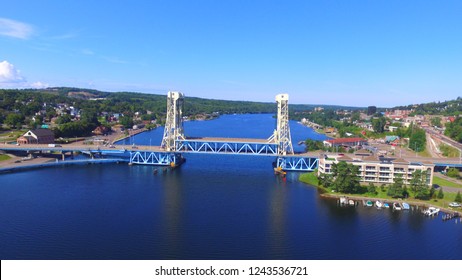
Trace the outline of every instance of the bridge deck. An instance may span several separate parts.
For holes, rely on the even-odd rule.
[[[185,141],[192,141],[209,142],[230,143],[248,143],[271,144],[275,144],[273,141],[269,143],[267,139],[243,138],[234,138],[214,137],[189,137],[185,139],[187,140]]]

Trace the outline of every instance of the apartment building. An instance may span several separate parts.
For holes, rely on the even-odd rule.
[[[434,163],[412,163],[400,158],[389,158],[373,156],[365,157],[364,158],[334,155],[321,155],[319,160],[318,171],[318,175],[322,173],[326,173],[330,174],[331,172],[332,165],[342,161],[358,166],[360,173],[358,174],[361,178],[361,182],[367,183],[371,183],[379,185],[384,184],[392,184],[398,176],[402,178],[404,184],[409,184],[412,178],[413,171],[420,170],[427,174],[426,182],[430,187],[432,184],[432,180],[434,167]]]

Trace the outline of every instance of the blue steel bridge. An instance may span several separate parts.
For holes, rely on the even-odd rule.
[[[0,143],[0,150],[14,152],[21,151],[30,154],[48,152],[60,152],[64,162],[66,154],[77,152],[87,155],[92,158],[100,158],[109,157],[134,164],[162,166],[177,167],[183,163],[186,155],[192,153],[214,155],[266,156],[275,158],[275,167],[285,171],[313,171],[318,167],[319,155],[313,154],[294,154],[290,132],[288,110],[288,94],[280,94],[276,96],[277,112],[277,124],[274,130],[267,139],[233,138],[185,137],[183,125],[183,117],[184,95],[179,92],[169,92],[167,96],[167,116],[161,146],[152,146],[140,145],[136,147],[128,145],[117,145],[117,149],[104,146],[68,144],[61,147],[50,147],[46,145],[29,145],[17,146]],[[453,167],[462,168],[462,158],[456,161],[447,159],[425,158],[406,158],[411,162],[432,161],[438,168]]]
[[[77,152],[88,155],[92,158],[109,156],[126,160],[131,164],[151,165],[176,167],[183,163],[186,155],[192,153],[215,155],[222,155],[267,156],[275,158],[275,167],[285,171],[312,171],[318,167],[318,156],[303,154],[294,154],[290,133],[288,103],[288,94],[280,94],[276,96],[277,112],[277,125],[273,132],[269,132],[269,137],[265,139],[237,138],[219,138],[199,137],[189,138],[185,136],[183,125],[183,117],[184,95],[179,92],[168,92],[167,99],[167,115],[161,146],[129,146],[117,145],[117,149],[93,145],[79,145],[71,144],[60,147],[50,147],[46,145],[27,145],[19,146],[0,144],[0,150],[9,151],[21,151],[29,153],[44,152],[60,152],[64,161],[65,154]]]
[[[276,167],[286,171],[312,171],[318,167],[318,158],[314,156],[307,156],[295,155],[292,146],[289,123],[288,94],[280,94],[276,96],[277,112],[277,124],[274,131],[267,134],[271,135],[266,139],[236,138],[221,138],[199,137],[189,138],[185,136],[183,124],[183,117],[184,95],[179,92],[169,92],[167,96],[167,115],[162,142],[159,151],[152,151],[130,150],[130,164],[167,165],[176,166],[182,163],[184,154],[195,153],[209,154],[212,155],[226,154],[252,156],[271,156],[275,158]]]

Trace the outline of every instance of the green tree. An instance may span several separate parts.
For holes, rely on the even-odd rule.
[[[332,184],[333,179],[331,174],[321,173],[318,177],[318,181],[320,185],[327,188],[331,186]]]
[[[446,124],[445,135],[446,135],[457,141],[462,143],[462,117],[457,117],[454,122],[451,122]]]
[[[426,137],[425,130],[419,128],[413,127],[413,131],[411,131],[409,143],[409,148],[417,152],[422,151],[424,151],[426,144]]]
[[[444,198],[444,194],[442,189],[441,186],[438,192],[437,197],[439,199],[443,199]]]
[[[60,116],[56,119],[56,124],[63,124],[71,122],[71,116],[68,114],[64,114]]]
[[[5,120],[5,124],[13,128],[20,128],[25,118],[24,117],[22,114],[15,113],[11,113],[7,115]]]
[[[82,114],[81,117],[81,121],[90,124],[94,124],[92,125],[96,127],[100,124],[98,120],[98,113],[96,109],[90,108],[86,108],[88,109],[84,109]]]
[[[431,195],[430,190],[426,182],[427,177],[427,173],[420,170],[415,170],[412,175],[412,178],[410,182],[410,186],[415,198],[425,199],[429,199]]]
[[[385,117],[381,116],[378,118],[376,118],[372,119],[372,124],[374,131],[378,133],[382,133],[384,132],[384,128],[386,124],[386,120]]]
[[[132,128],[134,124],[132,117],[128,116],[123,116],[119,118],[119,123],[121,124],[126,128]]]
[[[397,176],[394,180],[393,184],[390,185],[387,192],[387,195],[392,197],[395,198],[402,198],[403,196],[403,180],[401,176]]]
[[[456,168],[449,168],[447,172],[447,176],[454,178],[458,178],[459,176],[459,170]]]
[[[306,151],[310,151],[323,150],[324,149],[324,145],[322,141],[313,140],[311,139],[307,139],[305,142],[305,149]]]
[[[333,177],[332,188],[338,192],[347,193],[359,193],[361,189],[360,184],[360,179],[358,175],[359,171],[359,167],[352,164],[349,164],[343,161],[339,161],[341,162],[332,165],[332,175]]]
[[[457,202],[461,203],[462,202],[462,198],[459,190],[455,198],[455,202]]]
[[[376,187],[373,183],[369,183],[367,189],[367,191],[371,194],[375,195],[378,194]]]

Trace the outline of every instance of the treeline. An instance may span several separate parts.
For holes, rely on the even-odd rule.
[[[457,117],[454,122],[447,123],[446,126],[445,135],[446,135],[451,138],[458,142],[462,143],[462,119],[461,117]]]
[[[440,115],[451,116],[458,115],[462,114],[462,97],[456,98],[458,99],[441,102],[434,102],[422,104],[415,105],[399,106],[392,109],[414,109],[413,114],[420,115]]]

